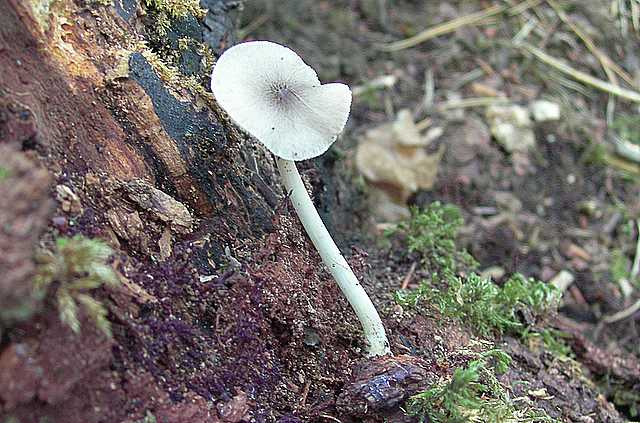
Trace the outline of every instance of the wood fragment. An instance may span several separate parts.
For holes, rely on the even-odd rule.
[[[409,271],[403,280],[401,285],[401,289],[407,289],[408,286],[414,274],[416,267],[417,262],[413,262],[409,270]]]
[[[569,291],[573,297],[577,304],[585,305],[587,302],[579,288],[575,285],[571,285],[569,288]]]

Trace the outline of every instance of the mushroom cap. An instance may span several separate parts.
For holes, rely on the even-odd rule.
[[[238,125],[262,142],[273,154],[287,160],[306,160],[320,155],[327,151],[344,127],[349,115],[352,95],[348,86],[340,83],[321,84],[315,71],[310,67],[292,50],[276,43],[265,41],[253,41],[236,45],[223,53],[213,69],[211,87],[218,103]]]

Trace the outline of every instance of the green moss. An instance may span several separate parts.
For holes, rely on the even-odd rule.
[[[190,45],[192,41],[192,39],[188,37],[182,37],[177,40],[177,45],[179,50],[188,50]]]
[[[89,295],[91,291],[105,284],[116,285],[119,281],[114,271],[106,262],[112,253],[111,249],[100,241],[77,236],[72,238],[57,238],[53,251],[45,252],[39,258],[40,264],[35,281],[35,289],[43,294],[55,289],[55,298],[60,318],[62,322],[70,327],[74,332],[79,333],[80,329],[80,322],[78,318],[79,305],[83,307],[86,312],[104,334],[111,337],[111,328],[107,317],[107,310],[102,304]]]
[[[157,423],[157,420],[154,414],[147,410],[145,417],[137,421],[136,423]]]
[[[206,99],[211,96],[200,82],[196,76],[187,76],[181,73],[179,69],[175,66],[167,63],[163,60],[144,43],[138,44],[138,50],[145,58],[153,68],[160,78],[167,84],[169,88],[178,87],[185,89],[194,95],[198,95]]]
[[[206,10],[201,8],[199,0],[144,0],[144,3],[147,7],[156,11],[165,13],[170,17],[176,19],[184,18],[190,15],[201,18],[206,14]]]
[[[630,417],[635,420],[636,417],[640,416],[640,393],[636,387],[623,384],[618,381],[614,381],[611,376],[605,376],[597,381],[599,387],[605,396],[616,405],[618,409],[623,411]]]
[[[9,177],[11,174],[9,170],[5,168],[0,166],[0,182],[1,182]]]
[[[511,362],[511,357],[503,351],[498,349],[493,349],[482,353],[464,367],[456,368],[448,381],[442,381],[436,384],[426,391],[411,397],[406,404],[406,411],[409,415],[418,417],[420,422],[435,422],[459,423],[468,422],[547,422],[554,421],[543,411],[528,407],[516,407],[515,401],[511,399],[507,390],[497,379],[496,374],[506,372]]]
[[[503,286],[499,286],[489,280],[474,273],[463,277],[445,272],[447,288],[435,287],[431,281],[423,281],[416,290],[408,292],[399,292],[396,296],[397,302],[406,307],[416,307],[421,302],[427,302],[435,305],[444,316],[462,321],[481,335],[510,333],[522,335],[528,326],[519,319],[519,313],[528,309],[535,314],[541,314],[555,307],[559,298],[557,291],[551,286],[533,279],[528,279],[519,274],[513,275]]]
[[[154,69],[160,78],[167,83],[177,83],[181,80],[183,76],[176,67],[165,63],[156,53],[149,49],[145,43],[139,43],[138,49],[144,57]]]
[[[640,145],[640,121],[636,115],[621,114],[615,118],[611,126],[611,127],[617,134],[622,139],[629,142]]]
[[[201,8],[198,0],[144,0],[144,4],[147,8],[152,16],[158,35],[166,34],[170,27],[172,20],[183,19],[192,15],[198,19],[204,18],[206,10]]]
[[[548,284],[516,274],[512,276],[503,284],[499,286],[490,280],[467,270],[476,263],[468,253],[457,248],[455,241],[458,231],[464,222],[460,212],[456,207],[435,202],[423,211],[413,210],[411,219],[399,225],[394,233],[402,232],[408,252],[419,254],[423,262],[431,272],[431,278],[422,281],[416,290],[396,292],[396,301],[405,308],[418,308],[431,305],[438,309],[441,315],[447,318],[459,320],[482,336],[501,335],[507,333],[521,338],[537,336],[556,351],[566,353],[561,340],[553,338],[554,332],[540,332],[534,328],[536,318],[555,309],[560,297],[556,289]],[[465,269],[465,274],[459,271]]]
[[[623,279],[627,279],[629,277],[630,261],[626,255],[619,249],[613,250],[611,255],[610,270],[611,276],[614,281],[619,281]]]
[[[569,359],[571,352],[562,339],[561,332],[536,326],[536,322],[545,314],[555,310],[560,298],[559,292],[553,287],[540,281],[517,274],[512,275],[502,286],[469,270],[478,265],[466,251],[460,251],[455,242],[459,229],[463,224],[462,215],[456,207],[435,202],[423,211],[413,210],[411,219],[394,229],[393,234],[402,234],[408,252],[418,255],[431,274],[427,280],[423,280],[416,290],[397,292],[396,301],[406,309],[425,310],[435,307],[442,317],[459,321],[482,337],[489,338],[509,334],[529,343],[541,345],[557,357]],[[406,411],[423,422],[544,422],[553,421],[544,411],[532,407],[531,403],[522,399],[511,399],[507,390],[497,379],[496,374],[508,370],[511,361],[508,355],[500,350],[493,349],[485,352],[465,366],[456,369],[450,378],[413,397],[408,401]]]
[[[399,233],[404,235],[408,252],[418,254],[421,258],[423,263],[431,272],[444,271],[454,271],[460,268],[471,268],[477,265],[474,259],[465,251],[460,251],[456,246],[456,239],[459,230],[464,222],[460,209],[454,205],[448,204],[444,205],[436,201],[424,209],[412,208],[411,217],[408,221],[401,223],[394,229],[388,231],[387,235],[391,236]]]
[[[531,349],[536,349],[536,345],[543,346],[545,350],[551,353],[555,357],[561,361],[573,360],[574,355],[571,349],[567,344],[564,339],[570,336],[564,332],[550,328],[546,328],[531,330],[528,327],[521,335],[522,339],[528,344]]]

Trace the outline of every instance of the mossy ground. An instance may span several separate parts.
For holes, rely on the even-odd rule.
[[[483,348],[465,365],[456,368],[448,381],[443,381],[425,391],[410,398],[407,403],[407,412],[423,421],[445,422],[484,421],[512,421],[517,422],[554,421],[544,410],[518,405],[511,398],[506,387],[497,380],[496,373],[506,373],[512,361],[510,355],[498,347],[501,336],[510,335],[525,341],[539,335],[546,344],[563,346],[562,340],[558,339],[540,322],[556,311],[560,296],[553,286],[516,274],[510,276],[500,287],[488,278],[475,273],[477,262],[465,251],[456,246],[459,230],[465,224],[458,207],[433,202],[424,210],[414,208],[410,219],[388,232],[387,236],[399,238],[408,253],[418,259],[425,265],[429,277],[412,290],[398,291],[396,301],[404,308],[421,313],[430,313],[429,309],[433,309],[448,322],[452,318],[470,329],[484,341]]]

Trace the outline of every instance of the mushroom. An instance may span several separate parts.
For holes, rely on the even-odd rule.
[[[370,356],[390,355],[390,348],[382,322],[373,304],[321,220],[303,183],[294,161],[306,160],[319,156],[328,150],[344,127],[349,116],[351,101],[351,91],[347,85],[339,83],[321,85],[316,73],[292,50],[276,43],[264,41],[253,41],[239,44],[227,50],[218,60],[213,70],[211,86],[217,102],[239,126],[255,137],[277,157],[277,165],[283,182],[301,222],[314,245],[362,324]]]

